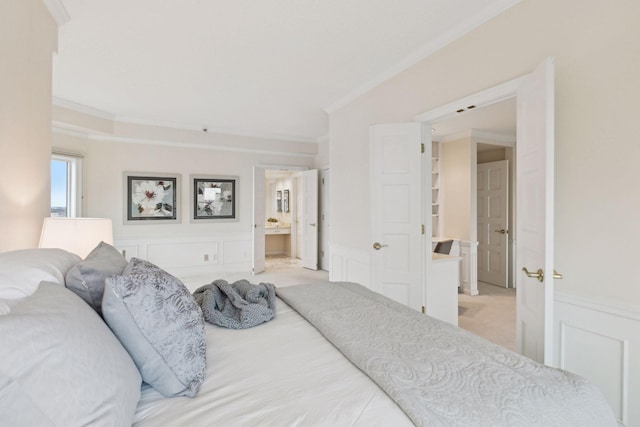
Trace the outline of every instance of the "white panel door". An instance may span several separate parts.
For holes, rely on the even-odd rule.
[[[303,267],[313,270],[318,270],[318,170],[315,169],[302,172],[303,198],[303,215],[302,219],[304,228],[304,249],[302,259],[302,263]]]
[[[423,212],[421,182],[422,178],[421,131],[422,125],[418,123],[375,125],[370,127],[370,186],[371,220],[371,285],[372,289],[419,311],[424,304],[423,269],[423,237],[421,232]]]
[[[320,239],[320,245],[319,264],[321,269],[327,271],[329,270],[329,229],[330,225],[329,216],[329,203],[330,199],[329,195],[330,169],[323,169],[320,173],[320,216],[319,215],[320,227],[319,231]]]
[[[552,59],[548,59],[523,81],[517,92],[517,163],[516,178],[517,182],[516,225],[517,313],[516,335],[518,352],[540,362],[551,363],[553,335],[552,325],[553,307],[553,253],[554,119],[554,64]],[[530,273],[541,272],[540,278],[530,277],[524,272],[525,267]]]
[[[252,238],[253,253],[252,274],[259,274],[265,270],[265,211],[266,207],[265,202],[265,169],[260,167],[254,167],[253,186],[253,240]]]
[[[509,165],[507,160],[487,163],[477,165],[477,212],[478,218],[477,222],[478,232],[478,280],[507,288],[508,260],[508,223]]]

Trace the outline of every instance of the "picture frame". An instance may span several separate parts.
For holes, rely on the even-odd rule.
[[[239,176],[214,175],[190,175],[191,184],[190,201],[191,210],[190,223],[216,222],[230,222],[239,221],[238,214]]]
[[[276,193],[276,212],[282,212],[282,192],[281,190],[277,190]]]
[[[287,189],[285,189],[283,193],[283,211],[286,213],[290,212],[289,211],[289,190]]]
[[[124,224],[145,224],[180,223],[180,175],[176,174],[145,172],[124,172],[123,180],[124,186]]]

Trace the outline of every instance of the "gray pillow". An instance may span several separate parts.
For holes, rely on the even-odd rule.
[[[120,274],[128,264],[126,260],[120,252],[112,246],[104,242],[100,242],[97,247],[90,252],[85,259],[77,264],[66,273],[66,286],[83,299],[100,314],[102,313],[101,308],[102,299],[104,291],[104,283],[106,278],[113,275]]]
[[[33,425],[52,426],[106,425],[117,426],[131,425],[140,395],[141,377],[129,355],[99,316],[85,303],[70,291],[59,284],[43,282],[34,294],[20,301],[9,314],[0,317],[0,424],[11,426]]]
[[[106,278],[102,308],[104,319],[132,357],[139,369],[143,380],[165,396],[196,396],[205,377],[206,363],[206,345],[203,316],[200,308],[185,286],[176,278],[147,261],[133,258],[122,275]]]

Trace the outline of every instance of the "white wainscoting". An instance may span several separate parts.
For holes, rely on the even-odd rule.
[[[341,281],[354,282],[370,287],[370,256],[368,251],[359,250],[335,244],[329,243],[330,253],[330,258],[329,281]]]
[[[251,270],[252,258],[252,237],[250,233],[214,233],[206,236],[154,237],[145,236],[118,238],[114,238],[114,246],[124,254],[127,259],[134,257],[142,258],[158,266],[172,274],[184,276],[220,272],[242,272]]]
[[[474,296],[479,294],[478,289],[477,270],[478,272],[477,261],[477,254],[478,242],[462,241],[460,243],[460,256],[462,256],[461,269],[461,289],[463,293]]]
[[[640,349],[640,308],[629,309],[605,305],[584,299],[556,292],[554,306],[554,335],[556,342],[554,346],[554,364],[561,368],[588,378],[598,386],[609,402],[621,426],[640,426]]]

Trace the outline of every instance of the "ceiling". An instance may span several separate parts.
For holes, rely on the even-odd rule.
[[[60,27],[58,55],[54,59],[53,94],[57,101],[78,104],[111,114],[118,120],[202,129],[239,134],[314,142],[328,134],[328,113],[512,6],[519,0],[228,0],[61,0],[72,19]]]

